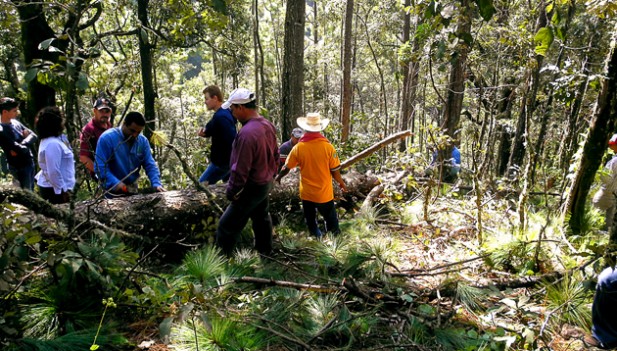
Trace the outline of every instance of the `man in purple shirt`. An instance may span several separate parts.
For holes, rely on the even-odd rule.
[[[255,238],[255,248],[261,255],[270,255],[272,248],[272,223],[269,211],[269,200],[268,196],[273,184],[273,179],[277,172],[279,157],[275,128],[272,123],[258,114],[255,98],[255,94],[244,88],[238,88],[232,92],[221,108],[230,108],[233,115],[242,125],[233,143],[230,161],[230,177],[226,190],[226,196],[231,202],[220,219],[216,233],[216,243],[226,255],[230,256],[233,252],[241,232],[250,217]]]
[[[98,98],[93,105],[93,117],[83,128],[80,137],[80,148],[79,157],[80,161],[86,168],[93,178],[95,174],[94,169],[95,151],[98,140],[103,132],[112,127],[110,120],[112,112],[112,104],[107,98]]]

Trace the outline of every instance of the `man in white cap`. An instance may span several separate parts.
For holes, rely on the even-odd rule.
[[[272,239],[273,233],[271,217],[269,211],[269,194],[278,168],[279,156],[276,135],[276,129],[272,123],[258,114],[255,94],[244,88],[238,88],[232,92],[222,108],[229,108],[234,116],[242,125],[233,143],[230,161],[230,176],[226,190],[226,196],[231,202],[220,219],[216,233],[216,243],[226,255],[230,256],[235,248],[241,232],[250,218],[255,238],[255,248],[261,255],[270,255],[272,248]]]
[[[279,147],[280,159],[280,168],[285,164],[287,157],[293,148],[298,142],[300,138],[304,135],[304,131],[300,128],[294,128],[291,133],[290,139],[284,143]]]
[[[601,176],[601,186],[594,196],[592,202],[594,206],[606,212],[605,219],[605,224],[608,231],[610,232],[612,226],[615,213],[617,190],[617,134],[615,134],[609,139],[608,146],[615,154],[607,163],[604,168],[604,172]]]
[[[334,195],[332,179],[336,180],[343,192],[348,191],[340,173],[340,160],[334,147],[321,133],[329,123],[329,119],[322,119],[318,113],[310,113],[305,117],[298,117],[297,124],[306,131],[288,156],[285,164],[277,176],[276,181],[280,182],[281,178],[288,174],[291,169],[299,165],[301,178],[300,185],[300,193],[305,219],[311,235],[321,239],[322,233],[317,224],[317,210],[323,216],[326,223],[325,230],[336,235],[340,232],[338,219],[334,203]]]

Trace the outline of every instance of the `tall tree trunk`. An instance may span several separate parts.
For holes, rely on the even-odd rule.
[[[49,25],[44,15],[42,2],[32,0],[28,1],[20,1],[14,0],[13,3],[16,7],[20,18],[22,50],[26,66],[30,69],[34,60],[39,59],[55,62],[58,60],[58,54],[47,51],[39,50],[38,45],[46,39],[54,38],[55,34]],[[41,84],[36,78],[28,81],[28,98],[25,110],[22,111],[22,122],[31,127],[34,125],[34,118],[37,111],[44,107],[55,105],[55,90],[48,86]]]
[[[578,143],[578,138],[577,125],[579,125],[579,114],[589,83],[589,50],[594,47],[595,43],[598,38],[597,31],[592,31],[588,46],[586,49],[586,54],[581,65],[580,71],[584,77],[582,82],[578,86],[575,92],[574,100],[573,100],[565,126],[564,133],[563,133],[558,154],[559,165],[561,169],[567,172],[569,168],[569,163]]]
[[[536,98],[539,85],[540,71],[542,67],[544,56],[536,54],[534,63],[532,63],[528,71],[521,103],[521,109],[519,114],[515,136],[513,143],[512,153],[509,160],[509,177],[516,177],[523,163],[526,150],[525,146],[529,140],[529,136],[524,132],[530,128],[526,125],[532,118],[536,105]],[[541,28],[546,27],[547,22],[546,5],[542,3],[541,8],[536,24],[536,34]]]
[[[420,43],[418,37],[414,36],[411,52],[412,57],[406,58],[402,65],[401,70],[403,77],[403,88],[401,100],[401,106],[399,120],[399,130],[405,130],[411,128],[412,132],[415,130],[415,107],[414,105],[417,92],[417,88],[419,76],[419,55],[416,55],[420,48]],[[410,39],[411,23],[411,15],[407,11],[404,16],[403,35],[403,42],[408,43]],[[406,140],[402,139],[399,143],[399,151],[406,151]],[[409,0],[405,0],[405,8],[410,7],[411,1]],[[410,140],[412,144],[414,140],[413,133]]]
[[[545,138],[548,121],[551,116],[552,104],[554,100],[554,85],[549,84],[547,94],[548,98],[542,111],[540,131],[539,131],[535,145],[532,161],[531,176],[531,189],[535,183],[536,167],[543,153],[544,149]],[[569,7],[567,16],[563,31],[567,35],[576,8],[573,3]],[[557,58],[555,66],[560,69],[561,69],[564,56],[564,52],[566,48],[566,42],[565,39],[561,46],[559,54]],[[554,73],[551,80],[553,81],[558,78],[557,73]]]
[[[471,43],[466,43],[460,39],[456,50],[456,54],[453,57],[448,86],[446,102],[442,127],[447,135],[456,143],[457,139],[457,132],[459,128],[460,116],[464,96],[465,68],[467,58]],[[463,38],[470,37],[472,19],[471,6],[469,0],[461,0],[459,20],[457,31],[457,38]],[[454,145],[450,144],[444,149],[439,151],[439,160],[441,165],[443,165],[443,160],[451,159],[452,150]],[[439,172],[443,175],[447,172]]]
[[[587,138],[583,147],[583,153],[579,162],[576,174],[569,192],[566,204],[566,218],[569,213],[569,225],[573,234],[577,235],[581,233],[587,197],[597,171],[601,165],[603,159],[598,155],[603,155],[607,147],[608,140],[616,125],[617,113],[617,52],[615,48],[615,40],[617,40],[617,30],[614,30],[605,70],[606,74],[602,81],[602,88],[597,100],[596,109],[590,123]]]
[[[261,101],[263,105],[266,100],[265,82],[264,65],[263,50],[260,37],[259,28],[259,0],[254,0],[253,3],[253,20],[254,24],[253,29],[254,49],[255,69],[254,75],[255,83],[255,92],[257,95],[258,101]]]
[[[154,130],[156,130],[155,119],[155,104],[156,94],[154,86],[152,55],[152,46],[149,40],[149,29],[148,10],[149,0],[141,0],[136,2],[138,3],[138,18],[141,25],[138,32],[139,48],[142,80],[144,99],[144,116],[146,120],[146,126],[144,129],[144,134],[149,140]]]
[[[346,5],[344,29],[343,40],[343,55],[342,59],[343,67],[343,74],[341,108],[341,120],[342,126],[341,137],[341,141],[345,142],[348,140],[350,132],[350,121],[351,111],[352,95],[353,91],[351,81],[352,53],[352,45],[353,41],[352,28],[354,1],[352,0],[348,0]]]
[[[15,64],[19,56],[18,54],[11,55],[10,53],[8,58],[2,62],[6,73],[5,79],[9,82],[10,86],[8,90],[10,94],[15,95],[19,92],[20,83]]]
[[[287,0],[287,4],[285,20],[284,55],[283,63],[281,107],[282,125],[282,130],[281,132],[283,137],[290,135],[291,131],[296,125],[296,118],[303,114],[304,68],[304,36],[306,4],[304,0]]]
[[[370,10],[367,14],[367,18],[362,19],[364,25],[366,40],[369,50],[372,56],[380,79],[379,81],[380,85],[381,99],[379,106],[380,106],[380,116],[383,108],[384,119],[383,128],[383,135],[389,134],[389,124],[388,101],[387,94],[385,84],[385,80],[384,76],[383,71],[379,62],[379,58],[373,47],[371,39],[371,34],[369,31],[367,23],[368,17],[370,17]],[[382,160],[385,160],[385,154],[384,154]],[[387,151],[384,148],[383,152]]]
[[[401,96],[401,106],[399,120],[399,130],[404,130],[408,128],[411,108],[411,103],[409,96],[411,87],[410,84],[411,80],[410,73],[410,58],[405,57],[401,65],[401,73],[403,77],[403,90]],[[411,21],[411,16],[409,11],[405,10],[403,17],[402,40],[403,44],[408,44],[410,39]],[[398,150],[404,152],[406,149],[406,139],[400,139]],[[406,9],[410,6],[411,0],[405,0],[404,7]]]

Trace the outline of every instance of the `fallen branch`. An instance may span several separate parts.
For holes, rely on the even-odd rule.
[[[365,158],[369,156],[382,148],[400,139],[408,137],[412,135],[412,133],[409,129],[392,135],[374,144],[368,148],[355,155],[341,163],[341,169],[347,168]]]
[[[251,283],[270,286],[278,286],[310,291],[324,293],[331,293],[336,292],[342,289],[331,286],[311,284],[298,283],[294,282],[269,279],[253,277],[244,276],[234,280],[235,282],[240,283]]]

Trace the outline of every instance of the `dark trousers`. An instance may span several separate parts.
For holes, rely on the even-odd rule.
[[[305,200],[302,200],[302,203],[304,215],[310,234],[317,237],[321,237],[322,235],[317,222],[317,210],[323,216],[326,224],[325,228],[327,232],[333,232],[335,235],[340,233],[338,218],[333,200],[325,203],[317,203]]]
[[[600,341],[604,348],[612,348],[617,346],[617,271],[609,267],[602,271],[598,277],[598,280],[592,308],[592,333],[595,338]]]
[[[39,186],[39,192],[42,198],[53,204],[57,204],[68,203],[70,200],[68,193],[63,192],[60,194],[55,194],[54,189],[50,187],[43,187]]]
[[[33,161],[31,164],[23,167],[17,168],[9,165],[9,170],[12,175],[14,179],[18,181],[20,186],[22,189],[33,190],[34,188],[34,183],[35,169]]]
[[[255,248],[260,254],[269,255],[272,249],[272,237],[273,235],[272,222],[269,211],[269,193],[272,187],[272,182],[264,185],[246,185],[239,198],[231,203],[220,218],[216,233],[216,243],[226,255],[230,256],[233,252],[240,236],[242,230],[245,226],[250,218],[252,221],[252,227],[255,239]]]

